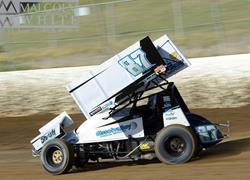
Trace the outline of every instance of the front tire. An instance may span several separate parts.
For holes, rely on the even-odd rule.
[[[50,173],[56,175],[62,174],[68,172],[72,167],[74,155],[72,147],[68,142],[62,139],[54,139],[45,144],[46,145],[42,148],[41,155],[41,159],[44,169]]]
[[[158,159],[164,163],[169,164],[177,164],[184,163],[190,160],[195,154],[197,150],[197,144],[196,139],[192,132],[186,127],[179,125],[173,125],[168,127],[161,130],[157,135],[155,142],[155,152]]]

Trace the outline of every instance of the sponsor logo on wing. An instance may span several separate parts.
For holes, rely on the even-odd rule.
[[[123,125],[121,125],[117,127],[113,127],[106,129],[97,131],[96,134],[96,136],[102,136],[100,137],[106,136],[113,135],[111,134],[116,134],[124,132],[128,132],[136,129],[137,127],[137,123],[135,122],[131,122],[131,123]]]

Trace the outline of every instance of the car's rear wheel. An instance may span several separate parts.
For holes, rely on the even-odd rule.
[[[155,152],[158,159],[163,162],[169,164],[177,164],[184,163],[190,160],[195,154],[197,150],[197,144],[196,139],[192,132],[186,127],[179,125],[173,125],[168,127],[161,130],[157,135],[155,142]]]
[[[62,139],[54,139],[46,143],[41,152],[41,159],[44,169],[50,173],[56,175],[65,173],[69,171],[72,167],[73,160],[74,156],[72,147],[69,143]]]

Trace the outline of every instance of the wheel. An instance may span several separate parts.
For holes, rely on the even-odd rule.
[[[69,143],[62,139],[54,139],[45,144],[46,145],[42,148],[41,155],[41,159],[44,169],[50,173],[56,175],[65,173],[69,171],[72,167],[73,160],[74,156],[72,147]]]
[[[163,129],[157,134],[155,142],[155,152],[158,159],[164,163],[171,164],[177,164],[184,163],[190,160],[195,154],[197,150],[197,144],[196,139],[192,132],[186,127],[179,125],[173,125]]]

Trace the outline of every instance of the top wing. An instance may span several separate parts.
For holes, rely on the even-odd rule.
[[[147,37],[137,42],[100,65],[93,69],[88,71],[83,77],[70,83],[67,87],[68,90],[84,114],[87,119],[104,109],[112,107],[127,95],[136,91],[146,85],[150,81],[157,77],[159,67],[164,67],[166,71],[163,78],[167,78],[175,74],[190,65],[190,64],[187,60],[172,42],[166,35],[165,35],[153,42]]]

